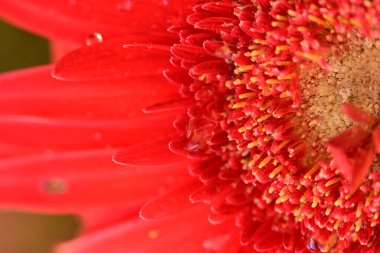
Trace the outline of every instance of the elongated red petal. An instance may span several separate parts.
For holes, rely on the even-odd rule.
[[[191,179],[187,174],[186,164],[167,165],[162,167],[148,168],[135,168],[118,165],[112,162],[111,158],[115,150],[111,149],[64,152],[48,152],[44,154],[0,160],[0,207],[5,208],[30,210],[48,212],[85,214],[96,210],[108,210],[141,204],[153,196],[182,184]]]
[[[169,59],[170,53],[170,48],[163,45],[154,45],[149,44],[143,45],[130,45],[128,40],[122,39],[114,39],[98,44],[81,48],[68,54],[59,61],[53,73],[54,77],[64,80],[72,80],[76,81],[80,80],[111,79],[123,77],[149,76],[160,74],[165,70],[170,67]]]
[[[24,146],[28,147],[36,152],[40,152],[46,150],[60,151],[61,150],[78,149],[103,148],[108,146],[121,148],[134,143],[148,140],[162,134],[166,134],[173,131],[171,123],[174,118],[173,116],[158,115],[155,117],[138,118],[133,120],[100,122],[98,121],[76,121],[48,120],[43,118],[23,117],[18,116],[14,117],[0,117],[0,138],[2,142],[23,147]]]
[[[86,234],[71,242],[64,244],[57,249],[56,253],[102,253],[106,252],[119,253],[131,252],[136,253],[149,253],[153,252],[158,253],[197,253],[216,252],[207,250],[203,248],[202,243],[208,236],[213,235],[218,232],[218,227],[214,228],[208,224],[204,215],[205,209],[193,209],[174,215],[167,219],[163,219],[156,221],[144,221],[140,220],[136,217],[132,217],[127,221],[97,232]],[[200,234],[199,231],[205,231]]]
[[[101,33],[104,38],[108,38],[125,34],[159,32],[165,32],[170,23],[179,18],[188,7],[186,6],[194,0],[172,1],[161,1],[147,0],[139,1],[117,0],[100,0],[95,3],[91,0],[71,1],[73,0],[58,0],[54,1],[46,0],[21,0],[17,1],[9,0],[0,0],[0,15],[4,18],[24,28],[43,36],[53,39],[73,40],[78,42],[84,42],[87,35],[96,32]]]
[[[109,80],[83,81],[65,82],[57,80],[51,77],[52,66],[43,66],[0,75],[0,114],[23,115],[31,115],[51,118],[68,119],[95,120],[124,120],[128,118],[135,118],[144,116],[142,109],[149,105],[173,99],[179,98],[178,88],[166,80],[161,73],[148,76],[143,75]]]
[[[141,167],[151,166],[155,167],[156,166],[169,165],[179,163],[183,163],[185,159],[182,156],[176,155],[170,151],[168,147],[168,143],[176,136],[176,133],[172,133],[170,134],[164,135],[154,139],[150,139],[145,142],[136,144],[123,149],[117,153],[113,156],[113,160],[117,163],[125,165]]]
[[[202,185],[199,181],[195,180],[185,185],[179,187],[168,193],[153,200],[144,205],[140,212],[140,216],[144,219],[155,219],[165,217],[181,210],[189,208],[193,205],[189,199],[189,195]]]

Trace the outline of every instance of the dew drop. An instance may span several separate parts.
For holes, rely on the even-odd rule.
[[[67,186],[66,182],[62,179],[56,178],[52,178],[44,182],[42,187],[43,187],[44,192],[46,192],[50,194],[59,194],[63,193],[67,190]]]
[[[103,38],[101,34],[96,32],[95,32],[91,34],[86,38],[86,45],[89,46],[90,46],[102,43],[103,42]]]
[[[120,11],[130,11],[132,9],[133,5],[133,1],[131,0],[120,0],[117,4],[116,8]]]

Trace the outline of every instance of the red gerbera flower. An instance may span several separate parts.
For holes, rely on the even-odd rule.
[[[379,232],[380,181],[377,155],[380,151],[379,100],[379,34],[380,1],[291,1],[287,0],[191,1],[90,1],[0,0],[2,16],[53,40],[57,55],[81,44],[87,45],[63,56],[54,67],[42,67],[1,76],[1,132],[2,154],[1,169],[2,206],[47,212],[76,213],[83,217],[86,227],[81,237],[60,247],[57,252],[187,252],[341,252],[376,252],[380,249]],[[137,216],[138,211],[142,218],[153,221],[140,221]],[[187,166],[192,176],[187,176]]]

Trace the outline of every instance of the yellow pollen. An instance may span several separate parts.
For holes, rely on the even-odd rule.
[[[272,102],[269,102],[263,105],[264,106],[259,107],[259,110],[263,111],[267,109],[272,106]]]
[[[277,20],[286,21],[289,19],[285,16],[281,15],[279,15],[277,14],[275,17]]]
[[[287,45],[278,45],[280,46],[276,46],[275,53],[278,54],[279,54],[283,51],[285,51],[291,49],[291,46]]]
[[[276,204],[278,204],[286,202],[290,197],[289,195],[285,195],[281,197],[276,200]]]
[[[334,225],[334,229],[337,230],[338,229],[341,222],[340,220],[337,220]]]
[[[286,23],[277,21],[272,21],[271,24],[272,27],[282,27],[286,26]]]
[[[306,201],[306,195],[304,194],[300,199],[300,201],[301,203],[305,203]]]
[[[250,57],[255,57],[256,56],[265,54],[265,52],[261,50],[252,50],[250,55],[252,56]]]
[[[290,92],[288,91],[284,91],[286,92],[283,92],[280,94],[280,98],[287,98],[291,96]]]
[[[258,141],[253,141],[251,142],[247,145],[247,148],[250,149],[258,145]]]
[[[315,196],[313,196],[313,199],[311,207],[314,208],[316,208],[319,202],[319,199]]]
[[[237,103],[232,106],[233,109],[243,108],[246,104],[245,102],[239,102],[241,103]]]
[[[254,166],[261,157],[261,155],[255,155],[254,154],[253,159],[252,158],[248,164],[249,168],[250,167]]]
[[[327,22],[326,21],[319,18],[315,16],[311,15],[309,15],[308,18],[309,20],[318,24],[325,27],[330,29],[331,28],[333,27]]]
[[[295,17],[297,14],[294,10],[288,10],[287,12],[289,16],[291,16]]]
[[[325,214],[326,216],[330,215],[331,211],[332,213],[333,207],[334,206],[330,206],[326,209]]]
[[[251,76],[250,81],[253,83],[257,82],[258,78],[259,77],[252,77]]]
[[[283,141],[278,145],[277,150],[279,151],[287,145],[290,141],[291,140],[285,140]]]
[[[355,225],[355,232],[358,232],[360,230],[362,223],[362,218],[358,218],[360,219],[356,220]]]
[[[327,14],[322,14],[323,18],[329,22],[329,23],[333,23],[335,20],[335,19]]]
[[[370,203],[373,197],[373,193],[374,193],[372,189],[369,195],[366,199],[365,205],[366,207],[369,206]]]
[[[322,58],[322,56],[318,54],[313,53],[297,52],[296,51],[296,55],[302,57],[313,61],[317,61],[319,62]]]
[[[275,177],[278,173],[280,173],[283,167],[281,164],[280,166],[279,166],[272,171],[269,176],[270,179],[271,177],[271,179]]]
[[[303,26],[299,26],[298,28],[297,26],[297,30],[300,32],[305,32],[309,31],[308,27]]]
[[[350,19],[350,23],[355,26],[360,28],[361,27],[364,25],[359,21],[354,19]]]
[[[306,143],[301,143],[294,148],[288,149],[289,155],[289,157],[291,157],[295,156],[298,152],[304,148],[305,144]]]
[[[233,84],[236,85],[240,85],[244,84],[244,81],[239,79],[237,79],[233,81]]]
[[[244,126],[238,129],[239,134],[240,133],[242,133],[248,130],[248,127]]]
[[[339,199],[335,201],[334,205],[337,206],[341,206],[343,202],[343,201],[340,197]]]
[[[263,45],[267,45],[269,43],[265,40],[260,39],[256,39],[255,38],[254,43]]]
[[[281,82],[277,79],[267,79],[266,82],[268,84],[277,84]]]
[[[267,165],[272,159],[272,158],[268,156],[263,160],[262,160],[258,166],[259,170],[260,169]]]
[[[360,202],[357,207],[356,214],[355,212],[356,218],[360,218],[362,214],[362,208],[363,204],[364,203]]]
[[[297,73],[295,72],[292,73],[287,75],[282,76],[278,76],[278,79],[281,80],[289,80],[295,78],[297,75]]]
[[[249,98],[254,96],[256,94],[253,92],[249,92],[241,94],[240,93],[239,98],[242,99]]]
[[[276,64],[278,66],[287,66],[293,64],[293,62],[289,61],[277,61]]]
[[[341,178],[340,180],[340,177],[336,177],[330,180],[325,183],[325,187],[328,187],[337,183],[340,182]]]
[[[311,178],[311,177],[319,168],[318,164],[315,164],[304,176],[304,178]]]
[[[238,71],[242,72],[246,72],[252,69],[253,67],[253,65],[246,65],[242,66],[239,66]]]
[[[259,123],[264,121],[272,116],[272,114],[267,114],[263,116],[262,116],[256,120],[258,121],[256,122],[260,122]]]
[[[265,142],[267,142],[273,139],[273,137],[271,136],[266,136],[264,139]]]

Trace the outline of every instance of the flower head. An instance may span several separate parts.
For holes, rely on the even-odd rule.
[[[74,181],[66,184],[57,178],[44,184],[51,193],[57,193],[64,198],[78,200],[88,192],[79,188],[86,179],[98,187],[90,194],[94,199],[85,207],[74,205],[56,210],[78,212],[87,218],[104,217],[96,208],[112,203],[112,207],[126,217],[126,227],[99,233],[101,240],[114,240],[114,252],[121,252],[121,231],[129,235],[136,232],[135,238],[157,240],[146,247],[139,247],[130,238],[124,246],[143,253],[157,247],[163,251],[171,243],[173,252],[304,252],[308,250],[320,252],[375,252],[379,247],[379,179],[377,155],[380,150],[378,56],[380,10],[378,1],[247,1],[201,1],[194,2],[149,4],[144,5],[130,0],[114,6],[120,12],[112,17],[87,2],[93,12],[84,11],[98,30],[87,39],[87,46],[67,54],[56,65],[53,74],[55,78],[71,82],[64,90],[74,102],[68,122],[61,103],[54,101],[56,111],[47,115],[48,119],[64,118],[57,125],[64,128],[69,121],[71,128],[93,134],[91,139],[68,140],[67,144],[53,132],[55,158],[34,158],[38,163],[69,163]],[[86,23],[83,17],[76,18],[84,9],[78,4],[44,4],[71,18]],[[98,242],[90,234],[67,245],[68,249],[77,252],[90,252]],[[113,156],[114,162],[128,166],[123,169],[113,168],[105,173],[101,163],[96,165],[91,159],[106,159],[118,147],[130,145]],[[157,220],[149,223],[134,220],[133,213],[155,192],[161,195],[143,205],[140,214],[143,218]],[[50,35],[61,36],[33,16],[33,26]],[[17,9],[11,17],[20,20],[18,16],[25,8],[8,2],[7,7]],[[159,220],[166,217],[172,222],[178,222],[185,228],[175,235],[176,226]],[[94,171],[88,172],[88,168],[77,170],[78,162],[94,166]],[[74,40],[87,28],[80,26],[71,35]],[[191,245],[177,245],[181,239],[192,236]],[[78,193],[70,191],[78,178]],[[107,212],[106,223],[117,218]],[[32,114],[46,117],[45,109]],[[187,176],[183,169],[187,165],[192,176]],[[149,10],[153,6],[160,9],[152,15]],[[142,24],[145,30],[128,23]],[[54,92],[50,90],[46,99],[51,99]],[[104,3],[103,10],[110,10],[108,4]],[[55,22],[62,25],[61,20],[54,17]],[[87,151],[71,151],[80,147]],[[115,199],[109,197],[110,193],[118,195]],[[169,129],[172,121],[176,130]],[[44,174],[63,172],[53,170]],[[194,204],[203,201],[207,206]],[[40,202],[46,207],[47,200]],[[205,232],[196,232],[203,227]]]

